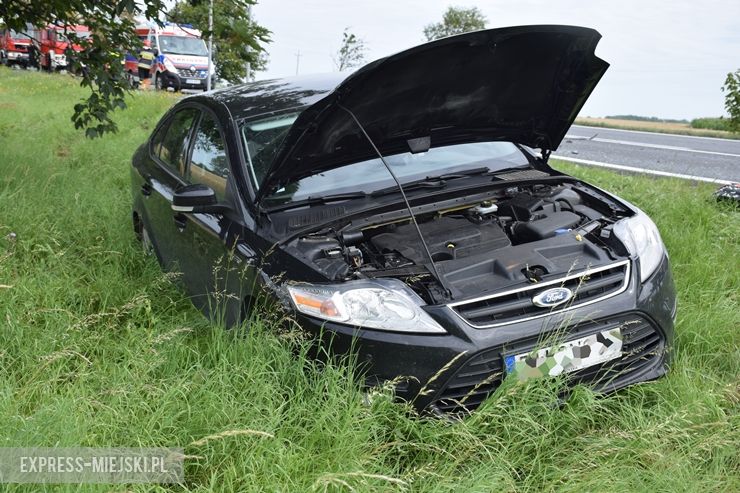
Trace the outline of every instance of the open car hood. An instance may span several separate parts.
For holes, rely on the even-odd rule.
[[[346,109],[356,116],[383,155],[423,150],[427,148],[478,141],[508,141],[550,151],[557,148],[585,102],[609,65],[593,54],[601,35],[596,30],[580,27],[542,25],[483,30],[446,38],[421,45],[375,61],[354,72],[325,97],[303,111],[288,132],[260,186],[259,198],[292,181],[323,171],[378,156]]]

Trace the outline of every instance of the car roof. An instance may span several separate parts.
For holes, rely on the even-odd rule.
[[[350,74],[346,72],[332,73],[302,76],[278,79],[273,79],[242,84],[221,89],[203,95],[202,97],[215,100],[228,108],[235,120],[248,119],[265,114],[303,108],[312,104],[319,100],[329,93]]]

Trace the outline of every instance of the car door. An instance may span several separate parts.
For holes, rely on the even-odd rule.
[[[213,319],[220,319],[228,323],[233,323],[233,308],[227,305],[234,295],[227,293],[226,280],[234,258],[230,250],[233,244],[233,214],[199,214],[179,214],[181,222],[180,232],[182,239],[178,244],[178,260],[186,287],[194,304]],[[224,133],[215,115],[208,110],[202,109],[197,125],[193,132],[185,178],[188,184],[203,184],[213,189],[220,203],[233,204],[233,187],[231,183],[231,170]]]
[[[174,191],[185,183],[184,175],[186,168],[187,151],[189,146],[191,132],[199,114],[198,109],[186,107],[175,112],[155,131],[149,147],[149,164],[140,171],[144,180],[141,190],[144,200],[145,217],[144,223],[150,233],[152,242],[162,265],[165,270],[181,272],[177,252],[180,248],[179,244],[183,239],[180,231],[185,218],[172,211],[171,207]]]

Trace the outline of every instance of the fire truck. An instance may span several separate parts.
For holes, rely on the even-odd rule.
[[[150,76],[155,87],[159,90],[171,89],[176,91],[184,89],[197,90],[205,90],[207,86],[208,66],[208,51],[205,43],[201,37],[201,32],[188,24],[165,23],[164,26],[150,25],[141,25],[136,28],[137,36],[143,41],[147,41],[155,56],[150,72]],[[125,70],[129,78],[138,81],[138,56],[131,54],[127,54],[125,64]],[[211,76],[215,73],[212,68]]]
[[[50,71],[54,70],[67,69],[71,62],[67,58],[67,52],[70,47],[75,52],[80,52],[82,48],[77,44],[72,44],[65,33],[65,28],[53,25],[50,25],[44,28],[37,29],[35,39],[38,45],[39,55],[39,64],[41,68]],[[90,34],[88,27],[81,25],[67,26],[67,31],[72,31],[77,38],[82,39],[88,38]]]
[[[26,67],[34,64],[31,56],[33,35],[30,30],[21,32],[17,32],[10,29],[0,29],[0,63],[7,65],[17,65]]]

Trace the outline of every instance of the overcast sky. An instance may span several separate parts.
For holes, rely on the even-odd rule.
[[[477,6],[488,17],[488,27],[534,24],[567,24],[596,28],[603,36],[596,53],[612,65],[580,114],[594,116],[633,114],[671,118],[687,118],[724,114],[721,86],[727,73],[740,67],[740,0],[482,0],[478,1],[394,0],[261,0],[253,12],[258,22],[271,30],[273,41],[268,47],[270,58],[268,70],[257,75],[259,79],[290,76],[296,73],[296,53],[300,50],[300,74],[334,71],[332,56],[338,49],[343,29],[348,27],[367,42],[367,62],[424,42],[422,27],[439,20],[447,6]]]

